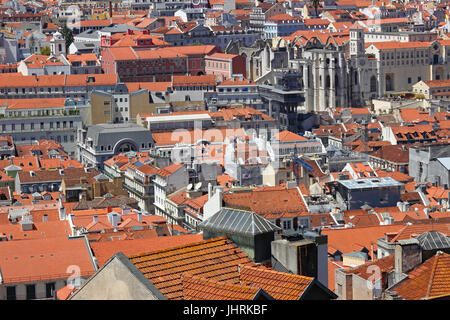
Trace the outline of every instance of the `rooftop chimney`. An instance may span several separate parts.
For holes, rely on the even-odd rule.
[[[99,216],[95,215],[93,217],[93,222],[96,223],[98,222],[98,217]]]
[[[212,196],[212,184],[210,183],[208,183],[208,201]]]
[[[422,263],[422,251],[418,240],[413,238],[414,239],[399,240],[396,245],[395,250],[395,271],[397,280],[401,280],[403,274],[407,273],[421,263]]]

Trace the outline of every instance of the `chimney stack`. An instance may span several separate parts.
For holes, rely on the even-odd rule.
[[[96,223],[98,222],[98,217],[99,216],[95,215],[93,217],[93,222]]]
[[[397,281],[401,279],[403,274],[405,274],[414,268],[422,262],[422,251],[418,240],[413,238],[412,239],[400,240],[396,243],[394,255],[395,263],[395,272]]]
[[[109,2],[109,18],[112,18],[113,17],[112,2],[111,0]]]
[[[208,201],[212,196],[212,184],[210,183],[208,183]]]

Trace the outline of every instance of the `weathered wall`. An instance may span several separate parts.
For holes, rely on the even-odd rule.
[[[91,277],[74,295],[71,299],[76,300],[158,300],[155,296],[142,282],[137,279],[136,275],[131,272],[119,259],[115,258],[108,263],[105,267]]]

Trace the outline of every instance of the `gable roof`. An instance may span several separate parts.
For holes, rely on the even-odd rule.
[[[228,237],[220,237],[212,239],[164,250],[155,251],[144,254],[130,256],[129,259],[158,290],[166,297],[170,300],[175,300],[182,299],[183,295],[183,291],[181,275],[187,272],[191,274],[218,281],[227,281],[230,283],[239,283],[238,265],[255,265],[253,261],[235,244]]]
[[[328,235],[328,245],[331,246],[340,251],[344,254],[358,250],[361,250],[364,246],[367,250],[371,248],[371,244],[373,244],[375,250],[377,250],[377,240],[384,237],[386,233],[397,232],[404,227],[402,224],[394,225],[385,225],[365,227],[340,229],[324,229],[321,233]]]
[[[417,300],[427,298],[437,297],[450,294],[450,279],[449,275],[450,265],[450,255],[439,251],[433,257],[427,260],[409,273],[407,279],[396,286],[392,287],[391,291],[395,291],[401,297],[407,300]]]
[[[303,200],[297,188],[287,189],[285,185],[282,185],[274,187],[268,187],[256,188],[249,192],[227,193],[223,193],[223,200],[227,207],[230,207],[247,210],[257,213],[267,219],[271,219],[278,215],[286,213],[302,213],[307,212],[307,210]]]
[[[223,282],[218,282],[194,276],[187,276],[182,276],[183,298],[185,300],[254,300],[260,290],[260,288],[253,286],[248,286],[237,284],[231,284]]]
[[[76,265],[80,267],[80,276],[85,277],[89,276],[94,273],[95,269],[85,239],[80,238],[74,239],[69,239],[65,237],[59,237],[56,242],[55,239],[45,239],[21,241],[5,241],[0,247],[0,264],[3,284],[9,283],[30,282],[54,279],[67,279],[71,274],[70,269],[66,268],[71,265]]]
[[[98,266],[100,267],[104,264],[116,253],[121,252],[127,255],[133,255],[158,250],[162,250],[198,242],[202,240],[202,235],[196,234],[183,235],[160,237],[143,239],[112,241],[92,242],[89,243],[93,253],[97,260]]]
[[[293,274],[285,273],[267,269],[244,266],[240,266],[239,270],[240,274],[241,284],[248,285],[257,286],[261,288],[275,299],[280,300],[299,300],[312,283],[314,278]]]
[[[368,280],[373,274],[372,270],[372,266],[377,266],[381,273],[389,272],[394,269],[395,265],[395,255],[391,254],[382,258],[366,263],[356,267],[350,268],[345,268],[341,271],[347,274],[353,274],[357,275],[362,278]]]

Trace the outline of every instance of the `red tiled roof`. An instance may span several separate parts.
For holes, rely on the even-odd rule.
[[[292,141],[305,141],[309,139],[294,133],[287,130],[284,131],[282,131],[276,134],[275,135],[275,136],[278,140],[283,142]]]
[[[227,174],[223,174],[218,176],[217,177],[217,181],[221,186],[225,186],[225,187],[229,186],[229,184],[237,180],[233,178],[229,175]]]
[[[126,256],[141,254],[141,253],[150,252],[158,250],[165,250],[171,248],[198,242],[202,240],[203,236],[200,234],[192,234],[188,235],[182,235],[140,239],[126,240],[112,241],[90,242],[90,246],[98,262],[98,266],[100,267],[115,254],[122,251]]]
[[[84,277],[91,276],[94,272],[94,267],[89,255],[88,249],[84,239],[67,239],[67,237],[63,237],[56,239],[45,239],[21,241],[5,241],[0,247],[0,263],[2,271],[3,284],[11,283],[30,282],[58,279],[66,279],[74,274],[67,266],[76,265],[80,268],[80,275]]]
[[[239,284],[231,284],[223,282],[219,282],[194,276],[182,275],[183,300],[253,300],[259,289],[258,287],[250,286],[246,286]]]
[[[414,177],[412,177],[406,174],[397,171],[389,172],[382,170],[375,170],[376,173],[378,177],[390,177],[399,182],[404,183],[410,182],[414,180]]]
[[[378,266],[381,273],[386,273],[392,271],[395,266],[394,259],[396,255],[392,254],[376,260],[375,261],[371,261],[359,266],[351,268],[345,268],[341,271],[348,274],[354,274],[366,280],[367,280],[373,275],[373,271],[372,266]]]
[[[17,223],[18,224],[0,224],[0,234],[5,234],[7,237],[12,236],[12,240],[27,240],[44,239],[48,239],[64,237],[71,235],[71,229],[68,221],[52,221],[42,222],[42,217],[39,221],[32,214],[34,222],[32,230],[22,230],[21,225]]]
[[[426,112],[424,111],[420,111],[416,109],[400,109],[400,114],[403,121],[411,123],[426,121],[427,122],[435,122],[435,119]]]
[[[216,77],[215,75],[211,75],[189,76],[185,76],[176,75],[172,76],[172,86],[215,86],[216,82]]]
[[[174,163],[170,165],[157,171],[157,174],[163,177],[167,177],[174,173],[182,167],[183,167],[183,164],[175,163]]]
[[[261,288],[274,298],[278,300],[299,300],[307,288],[311,285],[313,278],[304,276],[265,269],[248,266],[240,266],[239,270],[241,283],[245,285],[256,286]]]
[[[288,213],[292,213],[296,215],[301,215],[308,211],[297,188],[288,189],[284,186],[257,188],[250,192],[228,193],[223,193],[223,201],[227,206],[252,211],[268,219],[267,215],[270,215],[270,219],[274,219],[276,216]]]
[[[366,43],[365,46],[367,47],[371,45],[375,46],[377,49],[382,50],[405,49],[418,48],[426,48],[430,47],[431,43],[432,42],[424,42],[420,41],[412,42],[405,42],[389,41],[387,42],[380,42]]]
[[[333,292],[335,292],[335,270],[344,268],[340,262],[329,260],[327,261],[328,265],[328,289],[332,291]]]
[[[254,265],[254,262],[235,244],[229,239],[225,237],[221,237],[164,250],[155,251],[144,254],[130,256],[129,258],[134,265],[141,271],[160,292],[170,300],[177,300],[183,298],[183,289],[181,276],[185,273],[200,277],[217,281],[226,281],[230,283],[239,283],[238,265]]]
[[[76,288],[73,286],[71,285],[67,285],[62,288],[58,290],[57,290],[56,294],[57,300],[66,300],[70,297],[72,293],[76,291]]]
[[[328,245],[337,249],[344,254],[349,253],[364,247],[369,250],[370,250],[372,243],[375,251],[377,248],[377,240],[384,237],[385,233],[393,232],[397,232],[403,228],[404,226],[400,224],[396,224],[392,225],[385,225],[355,228],[337,229],[324,229],[321,233],[328,235]]]
[[[408,148],[403,145],[386,145],[371,153],[370,156],[386,160],[391,162],[396,163],[408,164],[409,160],[409,153]]]
[[[400,283],[391,290],[397,292],[399,296],[407,300],[419,300],[425,298],[431,298],[450,294],[450,255],[439,251],[433,257],[428,259],[422,264],[408,273],[408,279]]]

